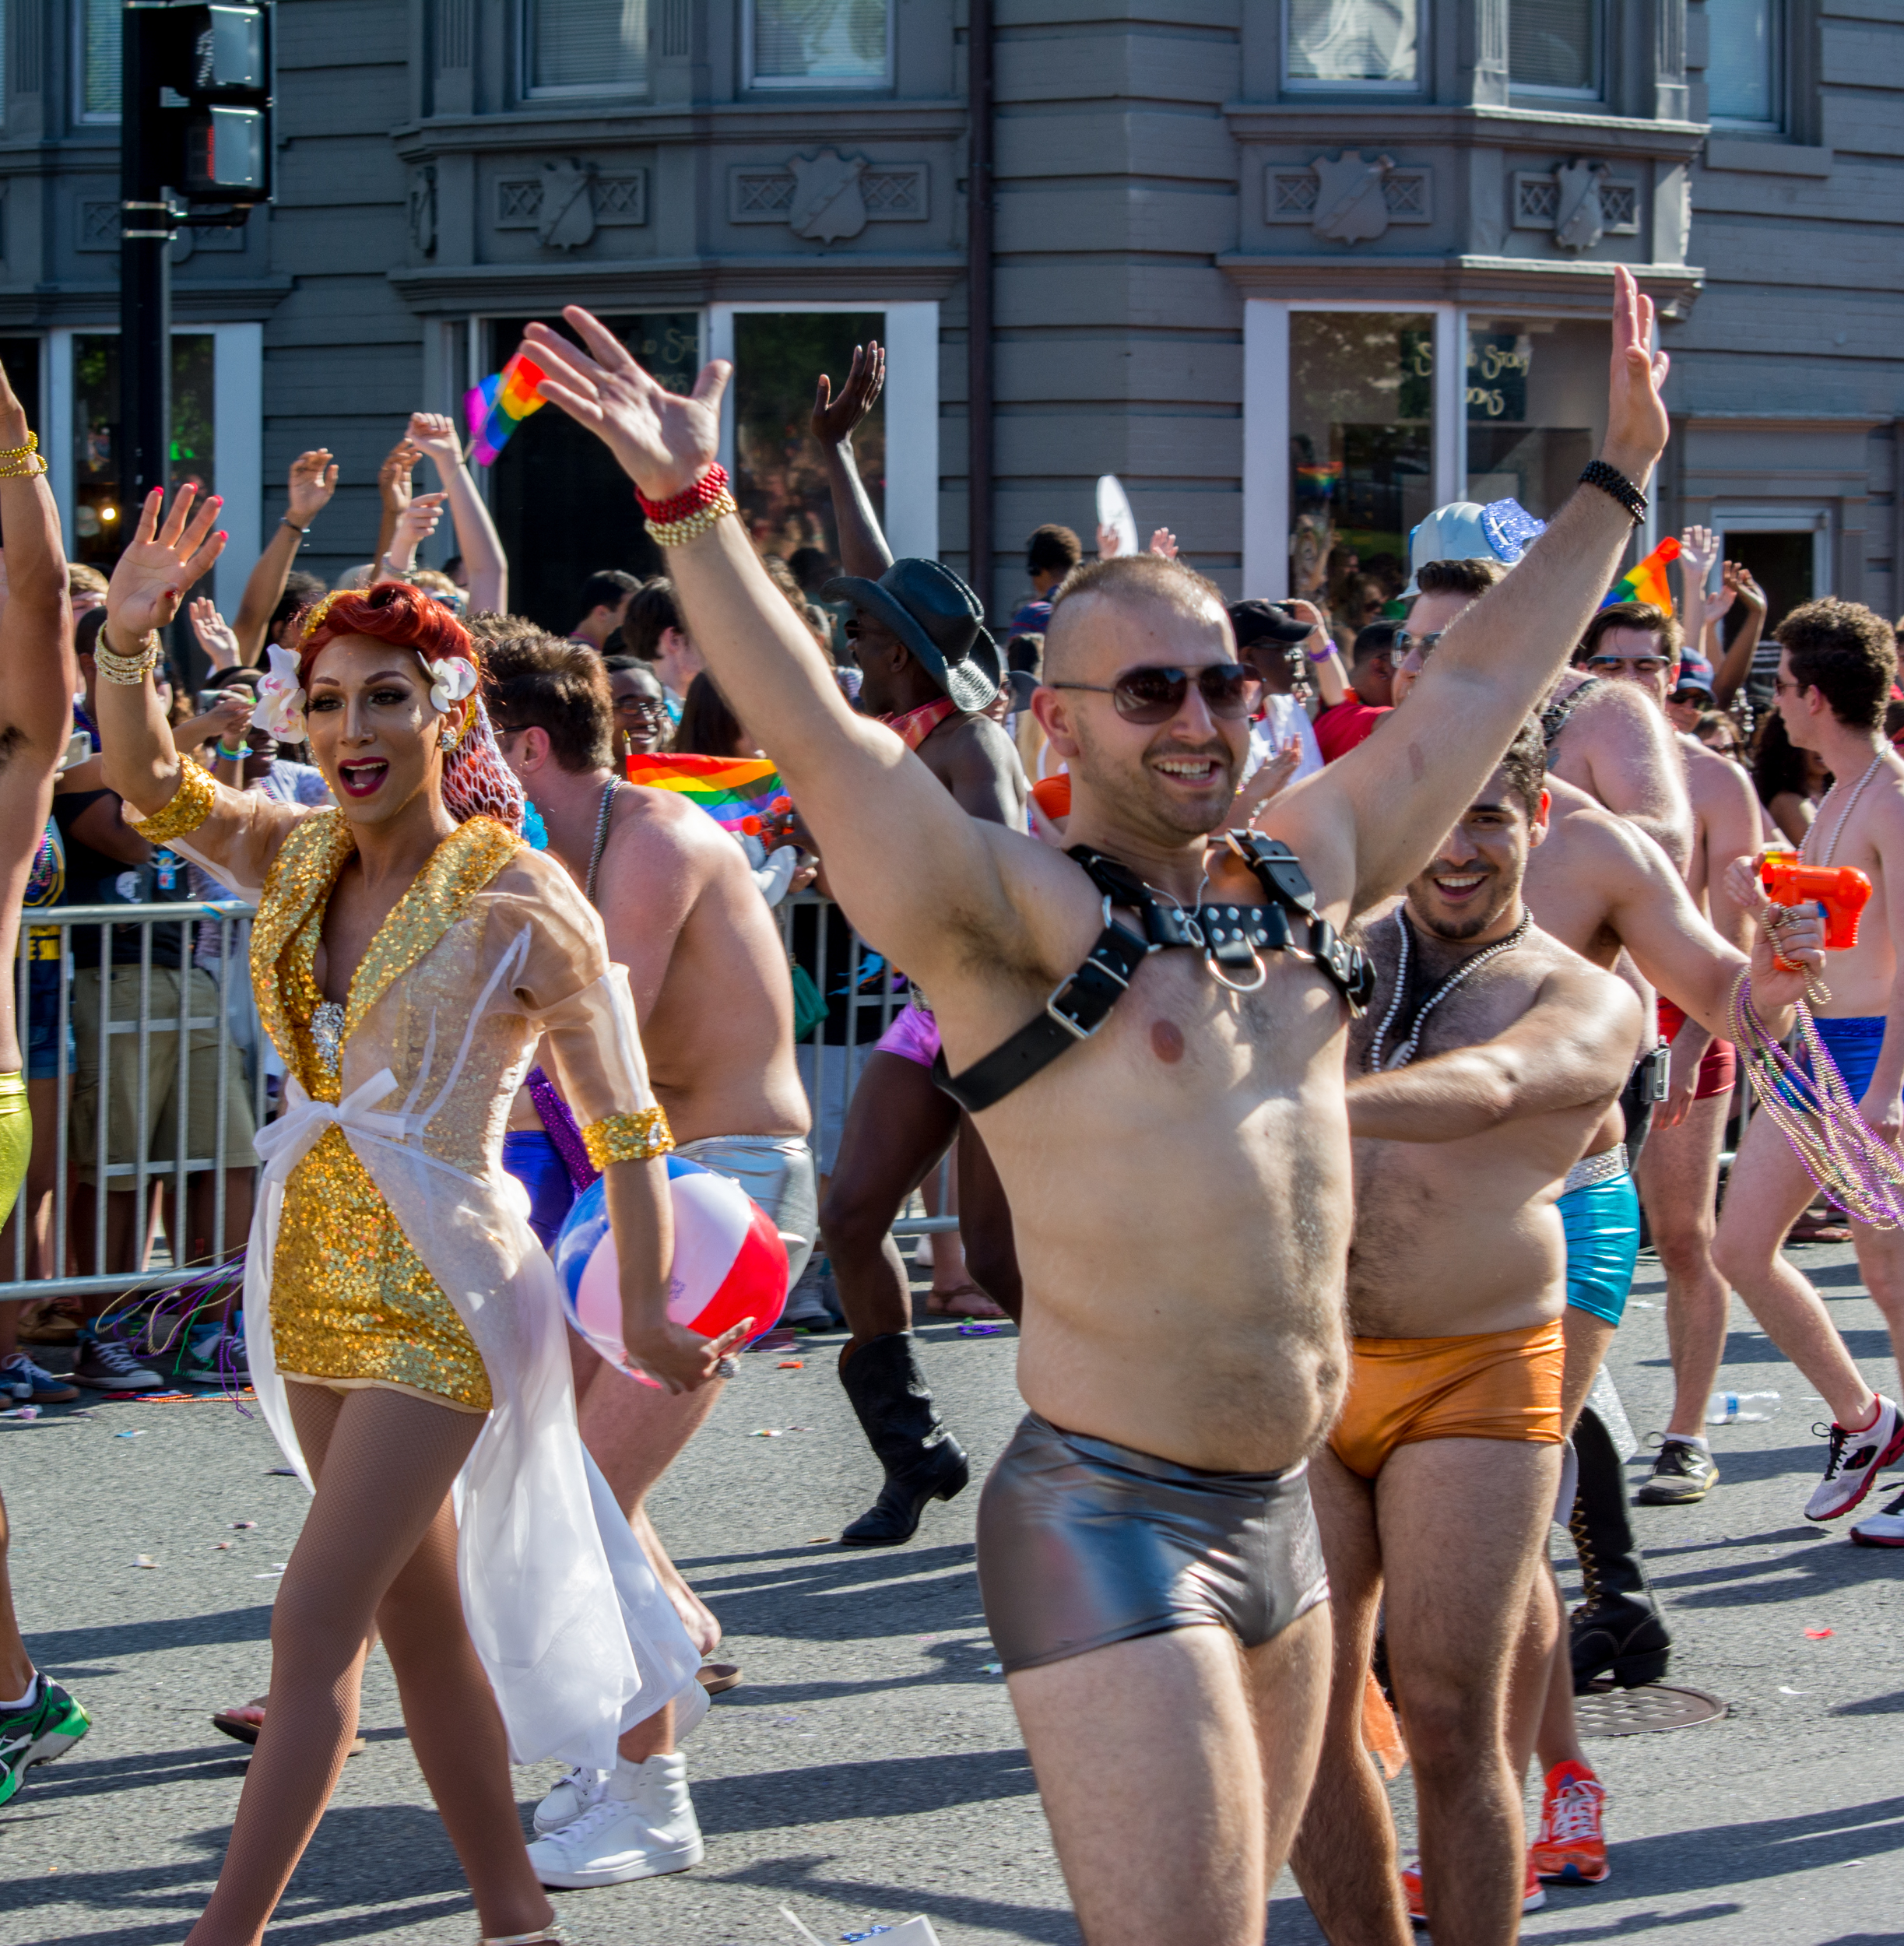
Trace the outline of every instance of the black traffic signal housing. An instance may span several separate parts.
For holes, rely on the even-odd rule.
[[[230,0],[199,5],[196,0],[136,0],[126,10],[126,107],[132,111],[136,93],[142,177],[154,190],[162,185],[195,210],[219,208],[239,216],[272,195],[271,5]]]

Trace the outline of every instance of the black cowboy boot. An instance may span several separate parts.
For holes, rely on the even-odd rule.
[[[1604,1424],[1590,1406],[1583,1408],[1572,1436],[1578,1460],[1578,1484],[1569,1524],[1582,1566],[1586,1599],[1570,1618],[1570,1648],[1576,1695],[1586,1693],[1596,1679],[1609,1674],[1617,1686],[1628,1689],[1661,1680],[1667,1672],[1670,1639],[1639,1552],[1629,1520],[1619,1456]]]
[[[968,1484],[970,1470],[963,1450],[943,1424],[914,1354],[912,1335],[894,1333],[873,1339],[841,1357],[840,1378],[869,1444],[885,1469],[886,1481],[873,1506],[841,1533],[841,1545],[880,1546],[902,1544],[915,1533],[924,1505],[933,1498],[950,1500]]]

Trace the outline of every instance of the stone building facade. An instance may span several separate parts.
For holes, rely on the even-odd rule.
[[[328,444],[346,482],[311,543],[321,571],[367,559],[375,531],[375,469],[413,406],[448,409],[509,354],[522,320],[585,303],[676,384],[716,353],[739,366],[728,442],[761,546],[830,545],[821,479],[803,430],[813,379],[869,335],[888,346],[888,394],[862,454],[897,546],[979,568],[995,612],[1010,612],[1024,535],[1045,519],[1091,532],[1098,475],[1121,476],[1142,529],[1163,524],[1231,592],[1277,595],[1310,586],[1338,543],[1379,558],[1433,504],[1511,494],[1540,514],[1563,494],[1599,435],[1611,265],[1625,262],[1660,301],[1677,431],[1655,520],[1713,524],[1785,605],[1826,588],[1898,609],[1897,425],[1904,409],[1904,3],[1876,0],[277,0],[277,200],[243,228],[181,242],[176,267],[177,463],[227,494],[234,536],[225,599],[278,511],[290,457]],[[0,148],[0,358],[33,392],[78,552],[108,559],[114,548],[116,0],[6,0]],[[588,569],[652,564],[623,482],[553,411],[526,422],[488,482],[523,608],[557,626]],[[972,386],[992,401],[974,437]]]

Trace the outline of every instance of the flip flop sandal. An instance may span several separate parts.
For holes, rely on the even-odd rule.
[[[246,1744],[255,1746],[262,1723],[252,1721],[233,1710],[217,1713],[211,1719],[215,1726],[224,1733]],[[346,1752],[347,1756],[361,1754],[367,1747],[365,1737],[356,1737]],[[262,1702],[241,1706],[262,1710],[266,1706]]]
[[[1008,1314],[975,1284],[968,1281],[946,1293],[933,1292],[928,1296],[928,1308],[929,1314],[954,1319],[990,1322],[1008,1322]]]
[[[726,1663],[710,1663],[703,1664],[697,1673],[698,1679],[711,1697],[723,1693],[737,1686],[743,1679],[739,1665]]]

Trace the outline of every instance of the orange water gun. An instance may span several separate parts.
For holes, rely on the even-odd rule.
[[[1871,880],[1863,871],[1850,867],[1811,866],[1802,863],[1795,851],[1769,851],[1762,857],[1760,880],[1773,905],[1790,908],[1809,902],[1818,903],[1825,916],[1825,949],[1840,951],[1857,945],[1859,919],[1872,893]],[[1776,962],[1781,970],[1794,972],[1798,968],[1779,956]]]

